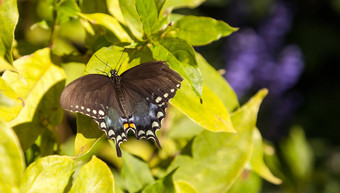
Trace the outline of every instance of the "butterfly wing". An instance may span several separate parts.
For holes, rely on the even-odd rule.
[[[61,105],[63,108],[72,112],[77,112],[92,117],[99,126],[101,130],[105,131],[107,138],[114,139],[116,143],[117,153],[120,157],[121,153],[118,145],[126,139],[126,134],[123,125],[123,120],[124,114],[117,97],[115,88],[114,83],[110,77],[104,75],[94,74],[90,74],[81,77],[75,80],[65,87],[61,95],[60,100]]]
[[[120,143],[127,140],[127,130],[133,130],[137,139],[146,138],[148,139],[153,138],[160,147],[159,142],[155,133],[161,126],[161,121],[165,116],[165,111],[167,107],[169,99],[175,96],[176,90],[180,87],[180,83],[183,79],[178,73],[170,69],[166,63],[162,61],[155,61],[141,64],[124,72],[119,78],[121,83],[116,83],[115,78],[97,74],[90,74],[79,78],[69,84],[63,91],[61,95],[60,102],[62,107],[67,110],[84,114],[93,118],[110,139],[114,139],[116,144],[117,155],[121,157]]]
[[[181,87],[181,82],[183,79],[177,72],[169,68],[165,61],[154,61],[141,64],[122,73],[122,85],[124,86],[126,85],[130,88],[136,91],[143,96],[146,97],[153,102],[157,104],[161,104],[168,101],[175,96],[177,89]]]
[[[121,85],[124,96],[127,100],[129,111],[132,112],[129,120],[129,125],[134,132],[137,139],[145,138],[150,139],[154,139],[160,148],[159,142],[155,133],[161,126],[161,121],[165,116],[165,112],[169,100],[174,97],[177,90],[180,86],[183,79],[178,73],[170,69],[166,63],[162,61],[155,61],[153,62],[143,63],[125,72],[121,75],[122,78]]]

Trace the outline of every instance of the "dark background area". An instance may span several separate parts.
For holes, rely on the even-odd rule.
[[[268,34],[274,28],[285,28],[279,38],[280,43],[272,54],[274,59],[279,60],[280,50],[287,45],[294,45],[300,49],[302,56],[303,68],[300,74],[296,76],[296,81],[277,96],[269,95],[260,115],[259,126],[265,138],[275,142],[285,136],[291,126],[297,124],[304,128],[307,138],[324,138],[329,142],[335,145],[340,145],[340,78],[339,74],[340,54],[340,1],[334,0],[304,0],[288,1],[266,0],[209,0],[195,10],[180,10],[193,12],[198,15],[205,15],[222,20],[234,27],[239,27],[239,31],[222,40],[197,49],[218,69],[224,68],[228,71],[231,64],[229,59],[233,57],[227,50],[235,45],[231,44],[232,38],[246,29],[250,29],[259,34],[266,22]],[[244,92],[238,94],[243,102],[258,89],[262,87],[267,87],[271,93],[271,83],[267,81],[259,84],[255,84]],[[277,18],[276,24],[270,21],[274,17],[285,17],[283,13],[272,8],[278,6],[285,6],[286,11],[289,11],[289,24],[284,24],[284,19]],[[291,97],[290,101],[284,100],[287,96]],[[260,68],[261,60],[256,64]],[[293,106],[287,111],[286,106]],[[251,77],[240,77],[245,80]],[[284,110],[288,112],[278,113]],[[267,73],[269,77],[271,71]],[[267,123],[272,121],[277,123]],[[290,25],[284,27],[281,25]]]

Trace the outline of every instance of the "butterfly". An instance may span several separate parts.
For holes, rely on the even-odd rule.
[[[107,137],[115,141],[117,156],[121,157],[121,152],[120,145],[123,141],[127,141],[127,134],[131,129],[138,140],[144,138],[149,139],[153,139],[160,148],[161,146],[155,132],[161,127],[161,122],[167,113],[165,113],[169,100],[175,96],[176,92],[181,86],[183,79],[177,72],[169,68],[168,64],[164,61],[154,61],[144,63],[127,70],[120,75],[115,69],[111,70],[109,75],[97,74],[89,74],[81,77],[75,80],[66,86],[61,94],[60,101],[61,106],[66,110],[83,114],[92,117],[94,121],[98,124],[99,128],[104,131]]]

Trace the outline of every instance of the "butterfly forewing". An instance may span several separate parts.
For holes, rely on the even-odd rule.
[[[64,109],[74,112],[78,112],[92,117],[106,134],[108,138],[115,140],[116,145],[117,155],[121,157],[120,143],[127,140],[127,133],[130,129],[134,132],[137,139],[145,138],[148,139],[154,139],[156,143],[160,146],[159,142],[156,135],[156,131],[161,127],[161,122],[165,115],[165,111],[168,105],[168,101],[175,96],[176,90],[180,88],[180,84],[183,79],[178,73],[170,69],[166,63],[162,61],[155,61],[141,64],[126,71],[118,76],[115,70],[111,70],[111,76],[95,74],[86,75],[70,83],[63,91],[60,99],[61,105]]]

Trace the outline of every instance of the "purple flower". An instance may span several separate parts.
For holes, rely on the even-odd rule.
[[[266,111],[266,120],[262,126],[266,131],[264,134],[272,138],[278,138],[284,131],[279,129],[286,125],[286,124],[301,101],[300,95],[296,92],[287,91],[296,84],[302,72],[304,65],[303,56],[298,46],[294,45],[284,45],[284,38],[290,29],[293,17],[291,12],[285,4],[281,3],[277,3],[272,8],[268,17],[259,26],[257,30],[252,29],[248,27],[241,27],[239,31],[230,36],[228,44],[225,51],[226,71],[225,77],[240,98],[261,88],[269,88],[269,94],[264,104]]]
[[[292,19],[291,13],[284,4],[278,4],[273,7],[270,17],[259,27],[258,34],[256,31],[249,28],[244,28],[231,36],[229,42],[225,56],[227,61],[225,77],[234,89],[237,94],[241,97],[252,89],[257,89],[265,87],[268,88],[273,95],[279,95],[296,84],[304,66],[301,50],[296,46],[292,45],[282,46],[283,39],[285,35],[289,30]]]

